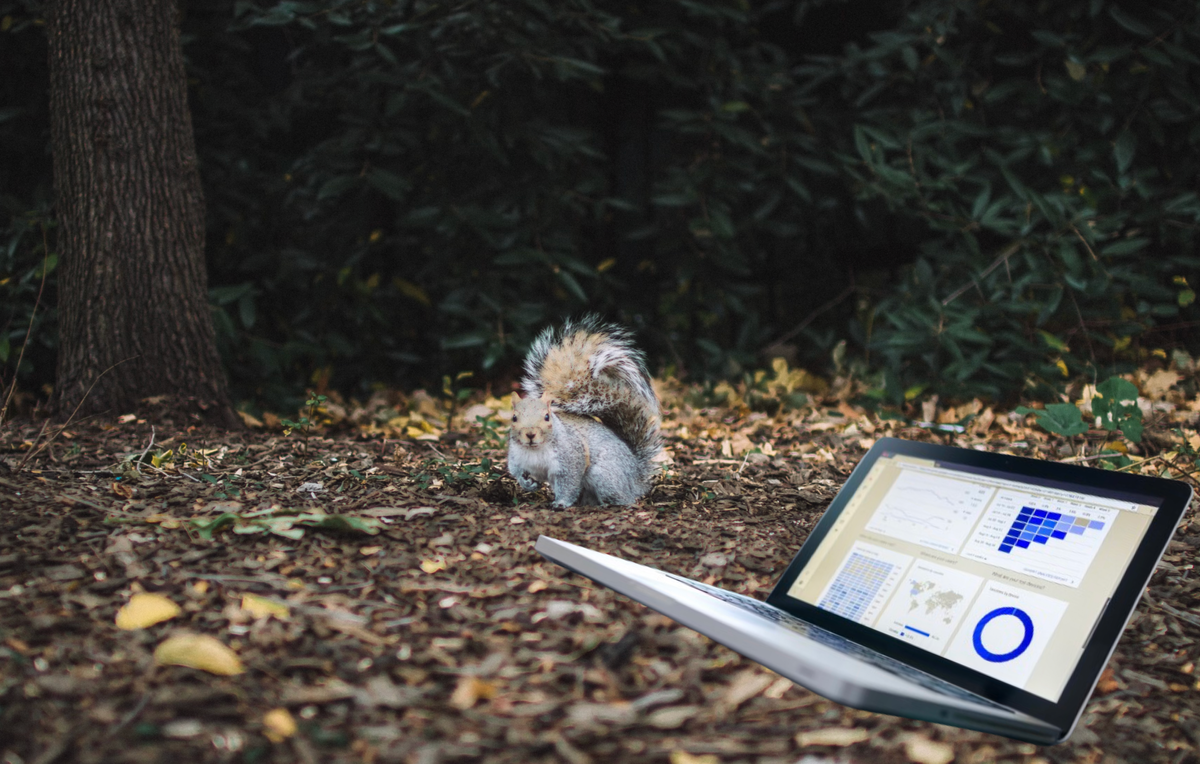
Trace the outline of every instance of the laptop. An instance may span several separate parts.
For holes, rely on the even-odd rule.
[[[870,449],[847,480],[765,602],[545,536],[534,547],[544,557],[647,606],[827,698],[855,708],[962,727],[1040,744],[1058,743],[1069,737],[1192,496],[1190,485],[1177,481],[884,437]]]

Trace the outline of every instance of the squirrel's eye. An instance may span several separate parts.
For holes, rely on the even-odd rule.
[[[550,422],[550,416],[548,413],[544,416],[544,420],[548,422],[549,420]]]
[[[512,420],[515,424],[518,420],[518,418],[516,414],[514,414],[512,418]]]

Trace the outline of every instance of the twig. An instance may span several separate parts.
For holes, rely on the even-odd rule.
[[[1113,453],[1101,454],[1095,454],[1088,456],[1074,456],[1065,458],[1059,461],[1065,463],[1093,461],[1103,459],[1114,458],[1123,455],[1114,451]]]
[[[1135,462],[1115,470],[1116,472],[1120,472],[1128,470],[1138,466],[1162,459],[1165,454],[1159,454]]]
[[[983,279],[1002,264],[1006,264],[1009,258],[1014,254],[1019,251],[1024,243],[1024,239],[1019,239],[1001,250],[993,261],[985,270],[980,273],[977,279],[973,277],[970,282],[963,285],[941,302],[943,306],[948,305],[974,286],[978,287],[978,279]]]
[[[151,435],[149,443],[138,458],[134,463],[134,468],[138,471],[139,475],[141,474],[139,465],[153,445],[155,437],[155,429],[153,425],[151,425]]]
[[[41,281],[24,340],[14,370],[14,375],[3,405],[0,409],[0,427],[2,427],[9,406],[16,387],[19,371],[25,351],[28,345],[37,311],[43,293],[48,267],[48,245],[46,237],[45,225],[42,226],[44,255],[43,264],[43,270]]]
[[[132,722],[144,709],[151,698],[152,692],[147,690],[138,703],[115,727],[110,730],[106,736],[110,738],[117,734],[121,730]]]
[[[778,346],[796,336],[821,314],[834,307],[845,299],[856,290],[856,286],[852,281],[843,291],[833,298],[820,306],[813,311],[799,324],[791,330],[768,345],[766,347]]]
[[[1093,259],[1094,260],[1099,261],[1098,257],[1086,240],[1073,223],[1069,225],[1070,228],[1080,240]]]
[[[30,451],[18,466],[15,472],[20,473],[24,468],[29,459],[36,455],[53,443],[54,440],[68,427],[94,387],[102,377],[114,368],[128,361],[133,360],[140,356],[134,356],[118,362],[109,367],[99,374],[89,387],[67,420],[51,438],[44,444]]]

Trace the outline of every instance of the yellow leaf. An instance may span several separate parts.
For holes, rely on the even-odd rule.
[[[250,428],[261,428],[265,425],[261,420],[246,412],[238,410],[236,413],[242,421],[244,425]]]
[[[384,548],[381,546],[368,546],[360,548],[360,554],[364,556],[372,556],[377,554]]]
[[[617,262],[615,258],[607,258],[597,265],[597,273],[603,273],[612,268]]]
[[[833,727],[798,733],[795,738],[798,746],[802,748],[809,746],[846,746],[866,740],[869,736],[868,730],[858,728]]]
[[[297,725],[294,718],[286,708],[276,708],[266,713],[263,718],[264,733],[268,739],[276,744],[295,734],[297,730]]]
[[[214,674],[228,676],[243,673],[244,669],[237,655],[229,648],[211,636],[191,633],[181,633],[168,638],[157,647],[154,653],[154,659],[157,665],[178,665],[202,670]]]
[[[1122,453],[1127,453],[1128,450],[1126,445],[1121,441],[1111,441],[1104,443],[1102,449]]]
[[[682,750],[676,750],[671,752],[669,759],[670,764],[720,764],[720,759],[716,756],[712,754],[695,755]]]
[[[179,615],[182,610],[173,601],[162,595],[147,593],[140,593],[134,595],[118,612],[116,618],[116,626],[123,630],[132,630],[143,629],[155,624],[171,619]]]
[[[1060,371],[1064,377],[1069,377],[1069,372],[1068,367],[1062,359],[1058,359],[1055,364]]]
[[[282,621],[290,619],[290,612],[287,605],[253,594],[244,594],[240,607],[256,618],[268,617],[273,616]]]
[[[463,710],[473,707],[479,699],[489,699],[495,696],[497,691],[496,686],[477,677],[464,675],[460,677],[458,684],[449,701],[450,706]]]
[[[439,559],[437,560],[424,560],[420,563],[420,567],[425,573],[430,574],[446,569],[447,565],[444,559]]]

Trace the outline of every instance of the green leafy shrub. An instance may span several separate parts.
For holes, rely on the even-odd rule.
[[[912,4],[895,30],[873,36],[872,44],[805,66],[803,72],[846,105],[835,118],[847,128],[838,158],[860,199],[883,201],[892,213],[921,223],[918,258],[896,287],[885,292],[870,310],[868,347],[882,357],[894,398],[916,382],[953,396],[1010,394],[1024,388],[1051,389],[1072,373],[1091,375],[1131,357],[1124,352],[1139,339],[1171,342],[1171,334],[1195,323],[1196,229],[1200,219],[1200,196],[1196,191],[1200,137],[1200,58],[1196,54],[1200,23],[1192,3],[1163,3],[1150,8],[1097,2],[974,4],[930,1]]]

